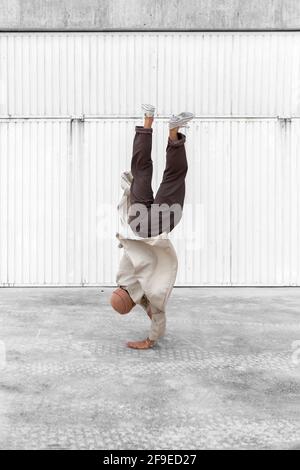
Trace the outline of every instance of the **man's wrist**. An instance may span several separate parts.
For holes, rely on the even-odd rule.
[[[151,340],[148,336],[146,339],[146,340],[149,345],[154,345],[155,344],[155,340]]]

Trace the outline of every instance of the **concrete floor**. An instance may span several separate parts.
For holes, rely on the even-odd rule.
[[[213,288],[175,289],[169,302],[167,335],[153,350],[137,351],[127,349],[124,342],[129,339],[143,339],[148,332],[149,320],[139,307],[129,315],[122,317],[112,311],[108,304],[111,289],[65,289],[1,289],[0,296],[0,368],[0,449],[160,449],[299,448],[300,436],[300,288]],[[6,364],[4,360],[4,344],[6,351]]]

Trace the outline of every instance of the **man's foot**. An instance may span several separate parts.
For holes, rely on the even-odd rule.
[[[153,123],[154,118],[152,117],[146,117],[145,115],[144,122],[144,128],[151,128]]]
[[[176,128],[169,129],[169,135],[170,139],[174,141],[178,140],[178,137],[179,127],[174,127]]]
[[[155,341],[151,340],[148,338],[144,339],[146,340],[138,341],[131,341],[127,342],[127,347],[134,349],[145,350],[143,349],[148,349],[152,348],[155,344]]]
[[[142,104],[142,106],[141,106],[144,113],[144,128],[151,128],[153,123],[154,118],[155,108],[153,105],[149,104]]]
[[[169,123],[169,129],[171,129],[183,127],[190,127],[186,124],[193,119],[194,115],[193,113],[189,112],[183,112],[175,116],[174,114],[170,116]]]

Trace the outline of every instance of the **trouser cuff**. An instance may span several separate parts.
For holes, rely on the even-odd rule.
[[[178,139],[176,140],[172,140],[169,136],[168,139],[168,143],[171,147],[172,146],[176,147],[184,145],[186,140],[186,136],[180,132],[178,132]]]
[[[144,128],[146,127],[136,125],[135,127],[135,131],[138,133],[148,134],[152,134],[153,132],[153,128]]]

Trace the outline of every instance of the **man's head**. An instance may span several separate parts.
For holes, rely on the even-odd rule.
[[[112,306],[118,313],[122,314],[126,314],[130,312],[131,310],[135,305],[135,304],[126,290],[122,288],[118,287],[117,289],[113,291],[110,301]]]

